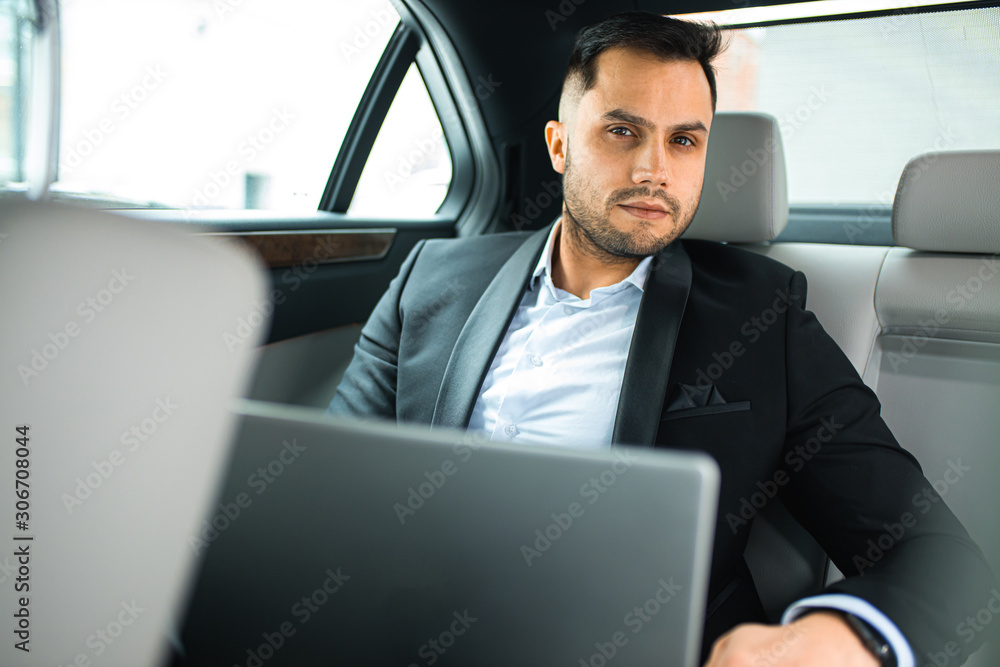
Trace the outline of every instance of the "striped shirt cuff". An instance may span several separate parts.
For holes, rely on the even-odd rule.
[[[797,601],[786,609],[781,620],[782,624],[790,623],[803,615],[806,611],[824,608],[847,612],[861,619],[873,627],[891,647],[896,656],[898,667],[916,667],[914,655],[911,646],[897,626],[882,612],[865,600],[854,596],[843,594],[822,594]]]

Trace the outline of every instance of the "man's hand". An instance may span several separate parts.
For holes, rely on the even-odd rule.
[[[830,610],[812,613],[786,626],[775,626],[756,624],[743,624],[735,627],[716,641],[705,667],[777,667],[805,665],[820,667],[879,667],[879,662],[865,646],[839,613]]]

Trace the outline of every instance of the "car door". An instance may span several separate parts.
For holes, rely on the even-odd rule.
[[[98,4],[65,2],[62,7],[63,56],[61,128],[51,198],[116,210],[123,214],[189,228],[253,247],[271,272],[271,295],[223,334],[229,347],[243,344],[250,329],[270,323],[253,398],[322,406],[348,360],[363,323],[412,247],[420,240],[480,232],[492,223],[498,190],[495,161],[478,112],[475,85],[466,80],[446,37],[429,14],[420,19],[402,4],[367,0],[355,4],[234,0],[189,4],[109,0]]]

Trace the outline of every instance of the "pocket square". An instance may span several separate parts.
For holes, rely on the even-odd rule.
[[[665,421],[690,417],[714,415],[747,411],[751,409],[751,404],[749,400],[729,402],[725,399],[714,385],[703,388],[693,385],[679,384],[661,417],[661,421]]]
[[[667,406],[667,412],[711,405],[723,405],[727,403],[714,384],[703,388],[696,385],[690,385],[678,383],[677,390]]]

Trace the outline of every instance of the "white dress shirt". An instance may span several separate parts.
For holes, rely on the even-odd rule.
[[[576,448],[610,448],[620,391],[636,317],[652,258],[645,257],[628,277],[613,285],[594,289],[586,301],[552,284],[551,250],[562,221],[558,220],[550,232],[544,250],[484,380],[469,423],[469,430],[486,432],[493,441],[532,442]],[[787,624],[813,608],[835,609],[854,614],[876,629],[892,647],[900,667],[916,667],[912,649],[896,625],[878,609],[858,597],[840,594],[825,594],[794,602],[785,612],[781,621]]]
[[[470,419],[469,429],[487,433],[492,440],[535,442],[569,447],[608,448],[611,442],[619,396],[636,316],[652,257],[645,257],[628,277],[618,283],[593,290],[586,301],[553,285],[551,262],[553,245],[562,220],[554,224],[541,256],[515,314],[486,375]]]

